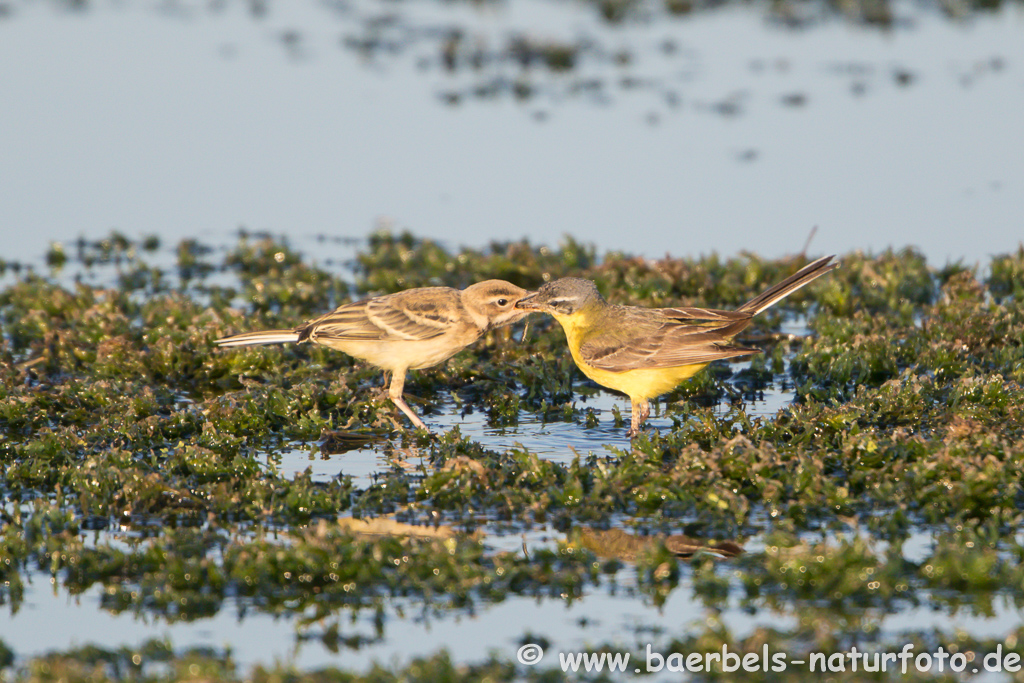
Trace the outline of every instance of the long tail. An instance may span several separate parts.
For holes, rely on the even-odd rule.
[[[796,273],[770,288],[758,296],[744,304],[737,310],[741,312],[748,312],[755,315],[765,310],[793,292],[803,287],[822,275],[838,267],[838,263],[831,262],[835,255],[831,255],[819,259],[807,265]]]
[[[270,344],[294,342],[299,341],[299,334],[293,330],[267,330],[240,334],[219,339],[213,343],[226,347],[235,346],[264,345]]]

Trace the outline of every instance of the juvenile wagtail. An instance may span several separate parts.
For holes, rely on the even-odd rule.
[[[714,360],[757,354],[760,350],[736,345],[732,339],[750,324],[752,317],[837,266],[829,256],[817,260],[733,311],[693,308],[675,308],[657,309],[609,304],[600,294],[592,281],[578,278],[563,278],[544,285],[537,292],[520,300],[516,307],[529,311],[536,310],[549,313],[562,325],[574,361],[585,375],[599,384],[626,393],[631,401],[631,427],[626,435],[633,438],[650,413],[649,400],[670,391]]]
[[[506,281],[488,280],[460,290],[447,287],[419,288],[345,304],[325,315],[288,330],[266,330],[230,336],[215,341],[222,346],[242,346],[311,341],[341,351],[391,373],[391,379],[388,393],[391,400],[419,429],[428,429],[402,397],[407,370],[432,367],[446,360],[481,337],[488,330],[520,320],[531,312],[514,307],[529,292]]]

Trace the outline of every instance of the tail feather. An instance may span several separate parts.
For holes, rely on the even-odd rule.
[[[835,255],[830,255],[819,259],[807,265],[796,273],[770,288],[758,296],[744,304],[737,310],[755,315],[765,310],[790,294],[803,287],[822,275],[838,267],[838,263],[831,262]]]
[[[262,345],[295,342],[299,341],[299,334],[293,330],[267,330],[240,334],[215,340],[216,344],[225,347],[239,346]]]

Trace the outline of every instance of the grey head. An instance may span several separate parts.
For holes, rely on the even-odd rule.
[[[528,310],[539,310],[555,315],[568,316],[594,303],[604,303],[604,299],[598,291],[594,282],[586,279],[569,277],[559,279],[544,285],[535,293],[523,298],[516,304],[517,308]]]

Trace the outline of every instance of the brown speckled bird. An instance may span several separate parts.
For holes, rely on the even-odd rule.
[[[506,281],[488,280],[470,286],[463,290],[446,287],[419,288],[345,304],[325,315],[288,330],[269,330],[246,333],[218,339],[215,343],[225,347],[311,341],[343,352],[392,373],[388,394],[393,403],[419,428],[429,431],[424,423],[403,399],[403,392],[407,370],[431,367],[441,363],[478,339],[488,330],[518,321],[531,312],[514,307],[529,292]]]

